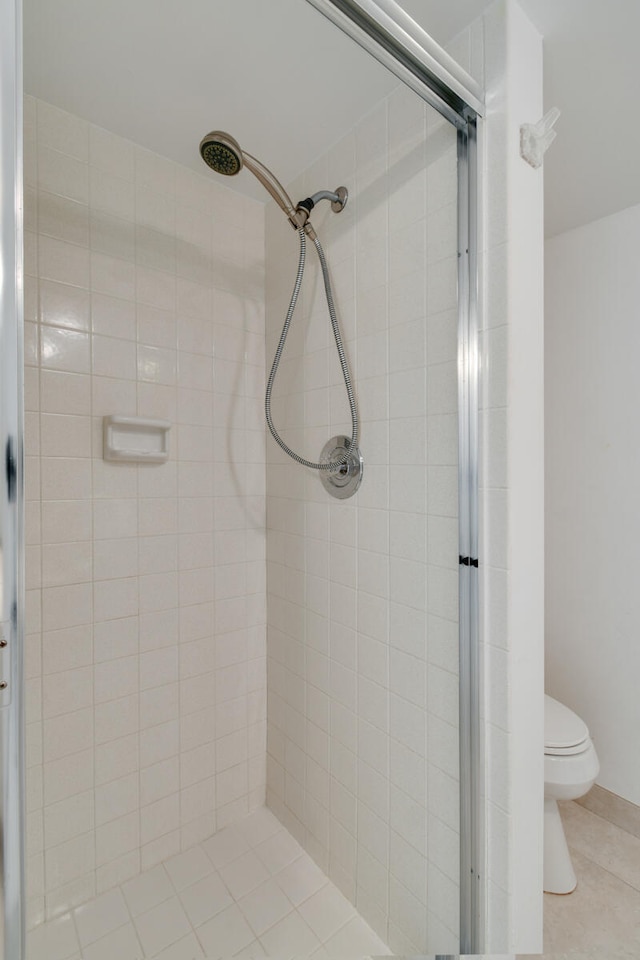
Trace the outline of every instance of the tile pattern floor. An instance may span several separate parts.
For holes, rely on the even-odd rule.
[[[60,917],[29,932],[27,960],[199,960],[232,957],[359,957],[389,954],[389,950],[293,838],[265,807],[238,824],[224,829],[206,841]]]
[[[578,882],[576,890],[568,896],[544,895],[544,959],[555,960],[600,960],[604,957],[619,960],[637,960],[640,956],[640,839],[570,800],[559,805]]]

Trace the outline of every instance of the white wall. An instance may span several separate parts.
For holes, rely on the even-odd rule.
[[[588,724],[602,765],[598,783],[617,794],[640,805],[640,698],[637,691],[640,672],[638,557],[640,538],[640,449],[637,393],[640,344],[640,205],[553,238],[546,243],[546,609],[546,690],[575,710]]]
[[[503,686],[505,664],[500,650],[491,651],[489,700],[494,718],[507,711],[509,740],[509,773],[507,787],[509,798],[509,919],[507,940],[492,948],[533,952],[542,949],[542,827],[543,787],[544,503],[543,292],[543,169],[533,170],[520,156],[520,124],[537,120],[542,114],[542,38],[515,1],[507,4],[506,111],[504,150],[506,247],[489,249],[489,284],[497,280],[495,268],[491,277],[491,259],[506,254],[507,366],[502,383],[498,373],[489,371],[488,399],[504,388],[507,399],[506,438],[506,551],[486,554],[491,567],[506,562],[508,594],[506,610],[508,647],[507,692]],[[499,418],[486,424],[490,458],[485,465],[488,488],[499,473],[502,426]],[[500,542],[501,509],[490,502],[488,512],[495,547]],[[489,286],[488,309],[493,316],[498,290]],[[489,195],[488,217],[499,201],[494,178],[494,196]],[[489,243],[498,238],[487,222]],[[500,869],[499,847],[495,852],[494,868]],[[491,87],[488,77],[488,105],[492,108]],[[495,622],[487,642],[494,644]],[[495,179],[501,174],[498,164],[492,170]],[[492,149],[500,149],[501,136]],[[500,355],[500,343],[492,346]]]

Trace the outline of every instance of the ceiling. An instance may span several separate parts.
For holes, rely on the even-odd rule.
[[[544,38],[544,112],[554,106],[560,107],[561,116],[556,125],[557,137],[545,159],[545,233],[550,236],[610,214],[640,202],[640,124],[629,122],[630,103],[639,85],[638,40],[640,33],[640,2],[636,0],[517,0]],[[422,27],[443,44],[465,24],[472,21],[488,4],[482,0],[398,0]]]
[[[206,173],[197,148],[201,139],[211,129],[227,130],[245,150],[269,165],[284,184],[295,178],[396,85],[398,81],[304,0],[42,0],[24,1],[25,91],[72,112],[171,159]],[[266,201],[269,197],[249,173],[243,173],[228,185]]]
[[[638,173],[640,150],[640,125],[629,120],[633,99],[638,88],[638,37],[640,33],[640,3],[636,0],[522,0],[522,5],[545,38],[544,81],[545,110],[557,105],[563,112],[556,126],[558,136],[548,154],[549,162],[545,164],[545,205],[546,232],[549,236],[613,213],[640,202],[640,177]]]
[[[25,90],[201,172],[197,146],[202,135],[212,128],[227,129],[248,150],[269,165],[285,183],[308,166],[397,84],[396,79],[302,0],[84,0],[24,0]],[[640,2],[631,0],[519,0],[545,39],[545,109],[557,105],[563,113],[556,127],[558,136],[545,160],[546,231],[550,236],[640,202],[640,124],[629,122],[629,100],[637,85],[637,36],[640,31]],[[401,0],[401,5],[442,45],[483,11],[487,0]],[[237,187],[261,199],[265,197],[248,173],[239,175]]]

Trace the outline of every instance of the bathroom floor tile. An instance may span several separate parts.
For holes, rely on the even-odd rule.
[[[106,936],[106,935],[130,922],[130,915],[121,891],[117,889],[101,895],[77,908],[74,912],[76,926],[80,942],[83,947]]]
[[[255,935],[238,907],[234,904],[197,929],[197,936],[204,949],[207,960],[216,960],[216,958],[231,957],[254,941]]]
[[[561,803],[561,813],[567,839],[570,846],[640,892],[640,840],[599,816],[572,802]]]
[[[69,913],[62,917],[42,925],[29,932],[27,940],[29,960],[67,960],[79,951],[80,946],[73,920]]]
[[[175,895],[175,892],[162,864],[135,877],[123,884],[122,889],[130,911],[134,918],[142,914]]]
[[[249,850],[250,846],[246,839],[233,827],[227,827],[202,844],[204,850],[218,870],[227,864],[238,858]]]
[[[284,960],[288,958],[307,957],[321,946],[319,940],[297,911],[286,917],[262,935],[260,939],[268,956],[278,957]]]
[[[254,932],[258,937],[294,910],[293,906],[286,896],[273,880],[264,883],[238,901],[239,906]]]
[[[305,921],[322,942],[326,941],[353,917],[357,915],[355,909],[336,887],[331,884],[319,891],[299,906],[299,912]]]
[[[202,948],[195,935],[192,933],[168,947],[150,960],[203,960],[204,955]]]
[[[286,831],[281,831],[255,847],[255,852],[271,874],[276,874],[302,855],[303,849],[297,841]]]
[[[214,869],[210,860],[200,847],[195,847],[169,859],[163,864],[174,886],[178,892],[188,887],[212,873]]]
[[[220,868],[220,875],[235,899],[240,898],[270,878],[266,868],[253,851],[249,851],[233,862]]]
[[[576,804],[600,816],[606,821],[616,825],[626,832],[640,839],[640,807],[635,804],[620,797],[597,785],[583,797],[578,799]]]
[[[28,934],[27,960],[203,960],[272,956],[280,959],[316,956],[320,959],[389,953],[387,949],[349,903],[266,807],[218,834],[50,922],[37,927]]]
[[[308,855],[305,854],[274,875],[274,879],[294,905],[298,905],[311,897],[330,882],[326,876]]]
[[[178,898],[174,897],[135,919],[135,924],[141,941],[146,953],[152,956],[164,949],[191,932],[191,926]]]
[[[239,951],[234,956],[234,960],[240,960],[240,958],[245,958],[245,960],[254,960],[254,958],[260,958],[267,955],[259,941],[254,941],[246,947]]]
[[[547,894],[544,899],[545,921],[545,953],[554,953],[585,950],[598,946],[606,956],[616,956],[614,945],[636,943],[636,949],[640,955],[640,897],[635,889],[572,849],[571,853],[579,884],[572,894],[562,897]]]
[[[323,944],[325,948],[332,956],[338,956],[344,960],[348,958],[356,958],[379,955],[385,952],[387,948],[383,943],[360,917],[355,916],[351,919]]]
[[[624,960],[640,957],[640,891],[637,886],[639,839],[570,800],[559,805],[578,884],[574,892],[566,896],[544,895],[544,957],[548,960],[597,960],[604,956]],[[530,960],[529,956],[521,955],[517,960]]]
[[[215,873],[199,881],[181,892],[180,897],[186,913],[192,925],[196,927],[210,919],[233,903],[232,897],[219,875]]]
[[[242,833],[250,846],[254,847],[278,833],[284,830],[282,825],[267,807],[263,807],[246,818],[242,823]]]
[[[128,923],[104,937],[92,943],[84,948],[83,956],[84,960],[113,960],[113,958],[126,958],[126,960],[144,960],[144,953],[135,929],[132,923]]]

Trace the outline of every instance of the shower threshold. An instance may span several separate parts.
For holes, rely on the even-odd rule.
[[[211,960],[230,957],[272,957],[359,958],[391,954],[387,947],[266,806],[199,844],[29,932],[27,960]]]

